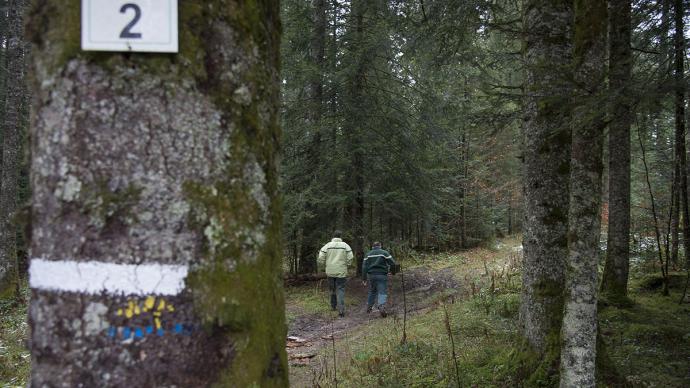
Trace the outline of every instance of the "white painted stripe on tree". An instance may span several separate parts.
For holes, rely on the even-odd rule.
[[[34,289],[95,294],[105,293],[119,295],[177,295],[183,290],[188,272],[188,265],[140,264],[119,264],[95,261],[79,262],[68,260],[48,260],[41,258],[33,258],[29,270],[29,279],[30,287]]]

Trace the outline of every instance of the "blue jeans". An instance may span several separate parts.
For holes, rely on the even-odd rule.
[[[344,301],[345,289],[345,285],[348,278],[342,278],[328,277],[328,282],[330,290],[331,296],[331,307],[335,310],[336,306],[340,314],[344,314],[345,306]]]
[[[367,274],[368,282],[368,294],[367,307],[369,308],[373,306],[375,302],[378,296],[378,301],[377,306],[385,306],[387,299],[387,281],[388,279],[386,274]]]

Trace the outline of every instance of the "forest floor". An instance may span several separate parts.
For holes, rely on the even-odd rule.
[[[288,342],[291,387],[334,387],[351,387],[437,387],[462,386],[472,387],[557,386],[557,382],[540,371],[552,368],[525,350],[518,336],[518,312],[520,297],[520,241],[517,237],[498,240],[491,248],[478,248],[454,254],[417,254],[403,260],[406,290],[407,320],[403,315],[401,274],[395,275],[389,285],[390,301],[389,316],[383,319],[375,312],[365,313],[366,290],[358,279],[350,279],[346,293],[347,315],[342,319],[330,310],[328,290],[324,280],[286,288],[288,334],[299,338]],[[648,273],[654,269],[634,266],[631,271],[630,292],[632,303],[625,307],[614,307],[602,299],[599,308],[599,328],[608,359],[605,376],[599,376],[599,386],[660,387],[690,387],[690,303],[677,303],[685,281],[685,274],[672,273],[671,296],[661,296],[659,275]],[[26,307],[29,292],[25,287],[21,303],[0,302],[0,387],[25,387],[30,369],[30,356],[26,346],[28,331]],[[407,340],[402,342],[404,324]]]
[[[336,374],[339,363],[358,359],[367,354],[366,345],[381,332],[385,332],[385,338],[401,338],[404,321],[403,305],[407,306],[407,320],[413,323],[416,317],[425,315],[437,310],[439,306],[476,297],[491,287],[495,290],[500,288],[498,281],[502,279],[506,285],[516,286],[521,245],[517,238],[500,240],[492,249],[478,248],[462,253],[454,254],[417,255],[402,261],[405,272],[392,277],[389,283],[387,318],[381,318],[376,309],[370,313],[366,314],[366,303],[367,289],[358,278],[350,278],[346,286],[346,317],[340,318],[330,308],[328,285],[322,280],[286,289],[286,312],[288,320],[288,354],[290,369],[291,387],[329,386],[333,380],[333,347],[336,354]],[[354,354],[353,349],[363,347],[364,353]],[[403,275],[406,293],[403,301],[402,283]],[[424,382],[420,381],[415,385],[424,386]]]
[[[492,248],[478,248],[459,253],[417,256],[404,262],[407,303],[406,339],[403,344],[403,316],[400,275],[395,275],[389,289],[391,314],[386,319],[365,311],[366,290],[358,279],[351,279],[346,290],[347,314],[343,319],[330,310],[326,281],[286,288],[288,334],[297,338],[287,342],[292,387],[430,387],[466,386],[471,387],[542,387],[557,386],[552,373],[555,366],[546,364],[525,348],[518,335],[518,312],[520,297],[520,241],[517,237],[499,240]],[[602,301],[599,310],[601,337],[607,357],[598,379],[598,386],[661,387],[690,387],[690,303],[678,304],[685,275],[675,274],[670,297],[661,296],[659,277],[632,269],[630,287],[631,305],[619,308]]]

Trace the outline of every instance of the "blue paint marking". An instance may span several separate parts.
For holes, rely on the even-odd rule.
[[[117,338],[120,331],[122,335],[122,340],[127,340],[131,338],[136,339],[140,339],[148,335],[153,335],[154,333],[158,336],[164,336],[166,333],[165,329],[161,328],[156,329],[152,326],[141,327],[135,328],[110,326],[107,331],[107,336],[113,338]],[[183,335],[192,335],[195,329],[194,325],[188,325],[181,323],[176,323],[170,332]]]

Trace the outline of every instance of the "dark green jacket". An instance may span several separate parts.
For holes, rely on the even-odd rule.
[[[368,252],[365,256],[362,267],[362,278],[365,279],[367,274],[388,274],[395,262],[389,252],[379,248],[380,249],[374,249]]]

